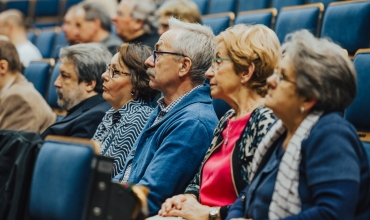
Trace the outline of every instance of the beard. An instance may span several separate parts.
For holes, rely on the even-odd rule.
[[[83,92],[81,88],[79,87],[78,87],[74,90],[70,90],[62,91],[62,90],[58,88],[56,89],[58,97],[58,101],[57,102],[58,104],[62,109],[67,111],[78,104],[82,101],[83,101]]]

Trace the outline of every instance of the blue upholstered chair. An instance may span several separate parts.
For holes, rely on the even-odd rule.
[[[222,0],[209,0],[209,9],[208,14],[214,14],[226,12],[234,12],[236,8],[237,0],[226,0],[228,1]]]
[[[290,33],[302,29],[307,29],[313,34],[317,36],[318,34],[319,20],[324,10],[324,7],[322,3],[317,3],[315,4],[311,4],[299,6],[283,7],[280,11],[276,21],[275,27],[275,31],[281,43],[283,43],[285,36]]]
[[[201,14],[203,15],[207,14],[208,10],[208,0],[193,0],[197,5]]]
[[[83,1],[84,0],[65,0],[65,5],[63,14],[65,14],[65,13],[70,7]]]
[[[213,99],[212,102],[215,112],[219,120],[228,110],[232,109],[231,108],[226,102],[221,99]]]
[[[202,17],[202,21],[204,25],[207,25],[211,27],[212,28],[215,35],[219,34],[221,32],[227,28],[231,25],[232,25],[235,18],[235,17],[234,13],[230,12],[226,12],[228,13],[211,14],[203,16]]]
[[[349,121],[355,126],[358,131],[370,131],[370,119],[369,115],[370,111],[370,49],[362,49],[357,52],[354,58],[354,64],[357,74],[357,93],[356,97],[349,107],[345,110],[345,118]]]
[[[56,36],[55,41],[53,47],[52,57],[55,59],[58,59],[59,57],[59,53],[61,48],[64,47],[69,46],[69,43],[68,43],[64,33],[62,30],[58,29],[56,31]]]
[[[58,98],[54,84],[55,80],[56,80],[60,73],[59,68],[61,64],[60,62],[57,62],[54,67],[51,74],[47,90],[46,96],[46,100],[50,107],[54,109],[60,109],[60,108],[57,103]]]
[[[55,63],[55,59],[44,59],[46,60],[38,61],[31,61],[24,71],[24,75],[30,83],[31,82],[32,82],[35,88],[41,95],[45,97],[46,95],[50,73],[51,68],[53,67]]]
[[[323,4],[325,8],[326,9],[328,5],[332,2],[337,2],[341,0],[308,0],[309,5],[310,4],[317,3],[321,3],[319,2],[323,3]]]
[[[275,19],[277,15],[277,10],[274,8],[269,8],[267,9],[255,10],[239,12],[235,20],[234,24],[241,24],[239,23],[248,24],[262,24],[266,26],[271,28],[272,27],[272,23]]]
[[[55,38],[56,34],[55,34],[54,30],[52,31],[44,31],[39,34],[36,40],[35,45],[39,50],[43,57],[44,58],[50,58],[53,48]]]
[[[53,136],[48,136],[41,148],[36,161],[33,174],[30,193],[29,212],[32,220],[81,220],[84,214],[86,207],[86,202],[89,191],[89,186],[92,175],[92,168],[94,161],[94,150],[92,142],[88,140]]]
[[[30,8],[30,2],[32,1],[24,0],[13,0],[9,1],[1,1],[0,4],[1,8],[0,6],[1,11],[7,10],[10,9],[17,9],[23,13],[26,17],[29,16]]]
[[[289,6],[293,6],[305,4],[305,0],[272,0],[272,6],[270,7],[276,8],[280,13],[280,9],[283,7]]]
[[[253,0],[239,0],[237,7],[236,13],[237,12],[245,11],[250,10],[255,10],[264,9],[269,7],[269,0],[257,0],[259,1]]]
[[[370,40],[370,1],[346,1],[344,2],[334,2],[329,5],[325,13],[321,33],[321,37],[327,37],[332,39],[336,43],[347,50],[350,55],[354,55],[357,50],[361,48],[368,48]]]

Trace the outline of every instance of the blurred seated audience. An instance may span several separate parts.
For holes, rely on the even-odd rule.
[[[232,107],[221,119],[214,133],[214,137],[198,173],[183,194],[172,197],[165,202],[159,212],[160,216],[178,216],[190,220],[208,220],[210,216],[215,219],[226,217],[229,206],[234,203],[238,195],[249,183],[248,177],[251,168],[253,155],[258,145],[267,132],[268,128],[276,120],[270,109],[264,107],[265,96],[267,92],[266,79],[272,75],[279,62],[280,56],[279,48],[280,44],[274,31],[262,25],[256,25],[250,26],[241,24],[229,28],[219,34],[215,39],[217,43],[216,53],[214,58],[212,67],[207,71],[206,75],[210,82],[212,97],[224,100]]]
[[[116,34],[125,42],[141,43],[141,44],[149,46],[153,48],[159,37],[157,34],[157,18],[155,14],[157,8],[154,0],[123,0],[118,4],[117,15],[113,19],[114,24],[116,29]]]
[[[0,13],[0,35],[4,35],[8,37],[11,42],[15,45],[18,52],[19,56],[21,62],[25,67],[28,66],[29,62],[33,60],[39,60],[43,58],[40,52],[37,47],[30,42],[27,37],[27,33],[25,28],[25,24],[23,15],[20,11],[15,9],[10,9],[12,10],[7,10]]]
[[[149,215],[155,215],[166,198],[182,193],[195,175],[213,137],[213,132],[218,120],[213,108],[209,85],[204,84],[206,71],[211,65],[213,55],[214,57],[215,44],[213,39],[214,35],[210,28],[199,24],[184,23],[174,18],[169,18],[170,30],[163,34],[155,46],[154,54],[147,59],[145,63],[149,67],[148,72],[150,76],[149,86],[163,93],[163,97],[158,100],[158,105],[149,119],[126,159],[125,166],[121,173],[115,177],[113,181],[127,182],[147,186],[150,190],[148,197]]]
[[[70,45],[73,45],[79,43],[77,36],[77,31],[78,31],[76,23],[76,13],[77,5],[73,5],[75,6],[70,7],[66,13],[64,17],[63,23],[61,27],[63,32],[64,32],[66,39]]]
[[[342,117],[342,113],[355,97],[356,93],[356,73],[352,62],[343,52],[341,47],[325,39],[317,39],[305,29],[289,35],[282,47],[285,53],[276,72],[267,81],[270,88],[266,97],[265,105],[273,110],[274,114],[280,119],[271,128],[257,149],[253,159],[249,185],[230,209],[227,219],[242,217],[248,219],[313,219],[317,220],[336,219],[369,219],[370,195],[369,187],[370,181],[369,163],[365,151],[354,127]]]
[[[163,33],[169,29],[168,20],[171,16],[172,16],[184,22],[193,23],[197,23],[202,24],[201,15],[197,5],[191,0],[166,0],[157,11],[156,14],[159,15],[158,22],[159,27],[158,28],[158,35],[162,35]]]
[[[44,99],[34,87],[32,83],[28,82],[21,72],[21,63],[16,48],[11,42],[4,40],[0,40],[0,129],[17,130],[24,130],[36,132],[42,132],[49,126],[55,122],[55,115]]]
[[[106,70],[106,64],[110,62],[111,56],[110,52],[102,45],[98,43],[90,43],[86,44],[79,44],[67,47],[61,49],[60,56],[61,63],[60,68],[60,74],[54,83],[58,96],[58,105],[63,109],[67,111],[67,115],[62,120],[57,122],[46,129],[42,134],[42,139],[49,135],[57,135],[74,137],[87,138],[91,139],[106,112],[111,106],[103,99],[102,94],[103,90],[102,88],[103,80],[101,76]]]
[[[111,18],[106,10],[101,4],[97,3],[81,2],[77,7],[75,14],[75,18],[77,29],[77,38],[79,42],[84,43],[98,42],[106,46],[113,56],[116,53],[117,49],[123,42],[115,35],[111,33]]]
[[[103,86],[103,97],[112,107],[105,115],[96,132],[93,138],[101,143],[101,155],[108,156],[114,158],[113,177],[122,171],[126,157],[152,112],[153,108],[149,106],[149,102],[158,94],[158,91],[154,90],[149,87],[149,76],[146,72],[147,68],[144,63],[147,57],[153,55],[150,47],[144,45],[124,43],[113,57],[111,61],[107,66],[107,70],[101,75],[104,81]]]
[[[112,18],[116,15],[117,11],[118,1],[116,0],[105,0],[104,3],[103,5],[102,3],[102,7],[104,7],[108,13],[110,17],[111,18]],[[87,2],[100,3],[101,5],[102,1],[100,0],[84,0],[84,2]]]

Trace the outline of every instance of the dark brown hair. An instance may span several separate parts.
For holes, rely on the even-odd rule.
[[[149,83],[150,79],[147,73],[147,69],[148,67],[144,64],[147,58],[152,55],[152,51],[150,47],[145,45],[138,44],[132,43],[124,43],[119,47],[117,51],[119,54],[119,62],[122,66],[122,62],[129,68],[131,76],[131,82],[135,91],[138,91],[138,99],[142,99],[145,102],[150,102],[159,92],[149,87]]]
[[[15,46],[9,41],[4,40],[0,40],[0,60],[6,60],[8,63],[9,67],[9,71],[16,72],[20,72],[21,70],[21,64],[19,56]]]

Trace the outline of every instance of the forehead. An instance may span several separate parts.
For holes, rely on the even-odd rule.
[[[158,20],[159,23],[164,24],[168,24],[168,19],[171,17],[166,15],[161,15]]]
[[[84,19],[86,14],[85,10],[83,8],[80,8],[76,9],[76,10],[74,14],[74,17],[77,19]]]
[[[122,0],[119,4],[118,6],[118,10],[123,11],[131,11],[133,4],[134,3],[130,0]]]
[[[217,54],[227,54],[228,52],[226,46],[227,45],[223,42],[221,42],[217,44],[216,51]]]
[[[175,40],[177,33],[177,32],[173,30],[169,30],[162,34],[158,41],[155,45],[155,48],[156,50],[160,48],[172,49],[172,44]]]
[[[62,61],[62,62],[59,69],[61,70],[59,71],[64,71],[66,73],[71,75],[72,76],[76,76],[77,78],[77,73],[76,73],[74,64],[70,62],[64,61]]]

